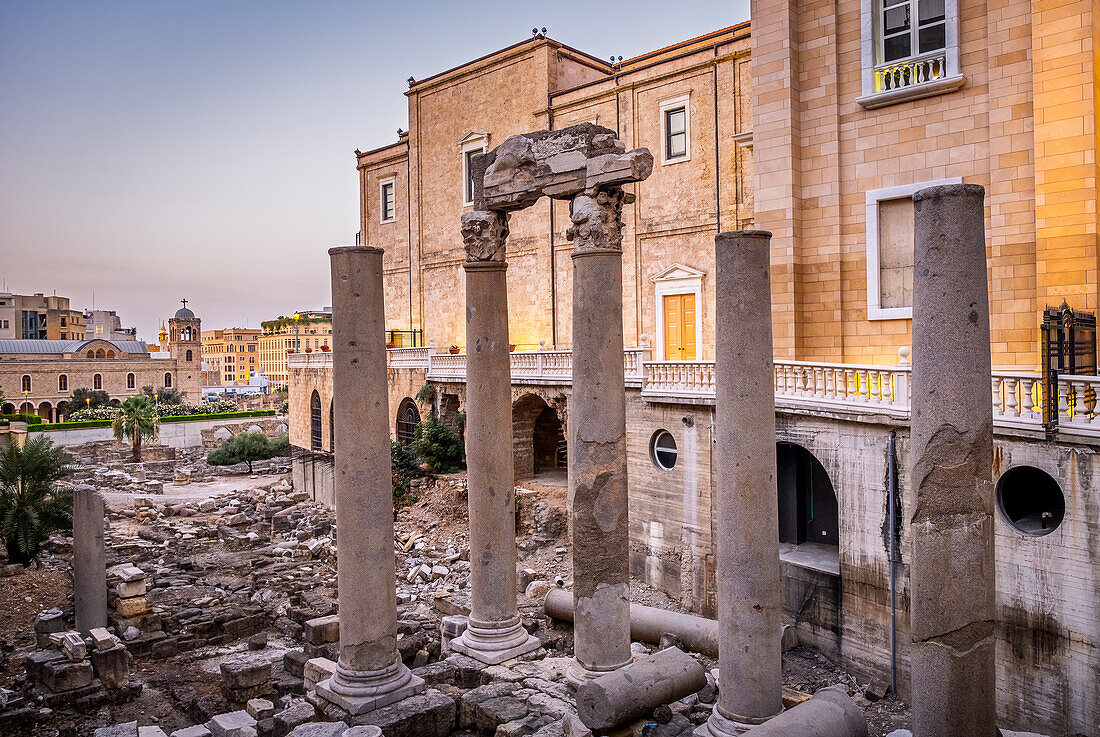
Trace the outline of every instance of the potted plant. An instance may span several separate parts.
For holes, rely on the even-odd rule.
[[[516,344],[509,344],[509,350],[510,352],[514,352],[516,348]]]
[[[306,354],[314,352],[312,351],[314,350],[310,347],[307,347],[305,350]]]
[[[289,349],[286,349],[287,354],[293,354],[295,353],[295,349],[291,348],[287,348]]]
[[[331,351],[331,347],[327,345],[323,345],[319,347],[321,351],[327,353]]]
[[[459,347],[456,345],[451,345],[448,352],[451,354],[458,354],[460,351]]]

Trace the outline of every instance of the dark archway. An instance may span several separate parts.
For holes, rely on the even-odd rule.
[[[996,501],[1004,521],[1016,531],[1029,536],[1044,536],[1053,532],[1061,525],[1065,517],[1066,507],[1065,496],[1058,482],[1048,473],[1033,466],[1015,466],[1004,472],[998,480],[996,486]]]
[[[56,410],[58,421],[64,421],[68,419],[69,411],[69,402],[63,401],[58,403]]]
[[[827,471],[811,452],[799,445],[777,442],[777,477],[779,516],[779,541],[797,545],[808,542],[834,546],[839,546],[839,514],[837,498]]]
[[[415,403],[411,398],[407,397],[400,403],[396,419],[396,437],[399,444],[406,446],[412,443],[415,438],[416,427],[420,424],[421,418]]]
[[[539,473],[558,470],[566,468],[565,438],[562,424],[555,410],[537,395],[526,394],[513,404],[513,453],[516,479],[529,478]]]
[[[310,405],[311,431],[310,435],[311,443],[311,450],[316,451],[322,450],[322,408],[319,394],[316,390],[312,393]]]
[[[335,447],[335,431],[334,398],[330,400],[329,422],[330,444],[330,452],[334,453]]]

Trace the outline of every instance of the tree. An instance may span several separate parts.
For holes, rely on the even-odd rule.
[[[45,541],[54,530],[70,530],[72,526],[72,491],[57,486],[56,482],[71,473],[69,465],[71,458],[44,435],[39,435],[27,441],[22,448],[13,443],[0,453],[0,538],[11,561],[25,565],[35,560]]]
[[[154,386],[149,385],[142,386],[142,395],[152,399],[156,395],[156,402],[160,404],[173,405],[184,404],[184,397],[182,391],[175,387],[164,387],[154,390]]]
[[[270,459],[285,452],[289,447],[288,435],[284,434],[271,440],[261,431],[252,431],[239,434],[225,440],[220,446],[209,453],[207,457],[207,464],[221,466],[235,465],[239,463],[247,463],[249,474],[253,472],[253,462]]]
[[[72,398],[69,404],[75,409],[83,409],[87,408],[92,409],[102,406],[108,406],[110,402],[109,394],[105,391],[101,390],[94,390],[84,387],[80,387],[73,390]]]
[[[133,462],[141,462],[141,443],[144,438],[155,439],[159,431],[159,419],[156,414],[153,400],[143,395],[138,395],[129,398],[122,403],[119,414],[113,421],[112,425],[114,436],[117,440],[127,439],[133,443]]]

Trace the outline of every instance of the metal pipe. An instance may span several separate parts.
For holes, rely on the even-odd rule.
[[[887,450],[888,456],[888,515],[890,558],[890,594],[891,642],[890,646],[891,658],[891,690],[895,698],[898,698],[897,675],[897,659],[896,632],[897,626],[896,617],[896,570],[898,559],[898,539],[896,522],[897,518],[897,496],[898,490],[896,444],[896,430],[889,433]]]

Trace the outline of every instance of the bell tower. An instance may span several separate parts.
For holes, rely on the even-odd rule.
[[[184,393],[186,401],[198,404],[201,400],[201,321],[187,306],[187,299],[182,299],[182,306],[168,322],[168,348],[175,370],[170,372],[172,376],[172,385]],[[167,385],[162,376],[161,385]]]

